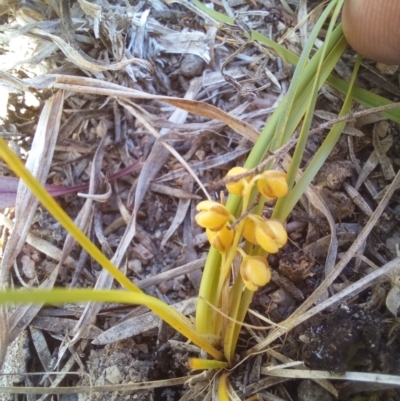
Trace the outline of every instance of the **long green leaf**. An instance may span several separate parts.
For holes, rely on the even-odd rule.
[[[317,61],[315,72],[312,77],[307,73],[306,68],[312,50],[319,33],[326,20],[336,5],[337,1],[332,1],[324,11],[318,20],[313,29],[302,52],[293,75],[289,89],[282,102],[283,106],[282,111],[279,112],[279,120],[276,132],[272,144],[272,149],[278,149],[286,140],[283,140],[292,134],[290,129],[286,135],[286,130],[291,112],[296,99],[298,98],[298,93],[301,93],[304,88],[308,86],[310,82],[313,82],[313,89],[309,92],[311,93],[310,102],[312,103],[314,97],[316,100],[316,95],[318,83],[318,79],[329,41],[329,36],[325,41],[323,46],[317,54],[312,58]],[[311,119],[307,115],[308,109],[306,113],[306,121]],[[330,26],[330,31],[333,30],[332,20]],[[309,71],[314,69],[311,67]],[[304,128],[307,124],[303,124]],[[290,181],[288,186],[291,186]]]
[[[274,210],[273,216],[281,221],[285,220],[316,175],[330,154],[340,137],[346,123],[345,121],[335,124],[332,128],[310,163],[295,186],[290,192],[290,196],[287,197],[287,201],[281,205],[278,202]],[[348,114],[350,110],[352,101],[353,88],[361,62],[361,58],[360,55],[357,59],[353,72],[349,87],[350,88],[343,105],[339,117]]]
[[[176,330],[218,360],[223,360],[223,355],[200,336],[191,327],[188,319],[179,312],[165,304],[157,298],[141,293],[137,293],[127,291],[107,290],[70,289],[53,289],[51,290],[22,290],[18,291],[12,290],[0,291],[0,304],[5,304],[16,303],[20,304],[27,303],[37,303],[56,304],[69,303],[88,302],[117,303],[121,304],[144,305],[150,309]]]
[[[309,99],[302,126],[297,142],[297,143],[288,172],[287,177],[289,188],[291,189],[295,181],[297,172],[303,159],[304,152],[308,138],[308,133],[310,129],[314,113],[319,87],[322,80],[321,73],[322,66],[324,62],[325,55],[328,50],[328,44],[332,42],[332,35],[333,29],[343,4],[344,0],[341,0],[335,3],[336,8],[330,22],[325,41],[321,49],[313,85],[310,92]],[[279,199],[275,208],[275,210],[279,209],[281,204],[284,204],[293,197],[290,190],[289,193],[284,197]],[[341,55],[338,51],[336,54],[335,65]],[[292,134],[290,130],[286,136],[287,140]],[[327,8],[321,18],[323,17],[326,11],[331,12],[332,8]],[[318,26],[322,27],[322,24],[316,24],[316,28]],[[281,146],[285,143],[280,143],[279,146]]]
[[[130,291],[141,293],[142,291],[111,263],[108,259],[75,224],[55,200],[48,192],[25,167],[22,162],[8,146],[4,139],[0,138],[0,156],[14,172],[18,176],[19,176],[44,206],[52,215],[92,257],[104,268],[123,286]]]
[[[277,54],[293,66],[297,65],[299,57],[288,49],[256,31],[252,30],[251,35],[252,39],[264,44],[273,50]],[[371,92],[355,87],[354,90],[354,100],[369,108],[381,106],[393,103],[382,97]],[[212,10],[203,4],[198,0],[192,0],[192,3],[202,11],[207,14],[215,20],[221,23],[233,25],[235,20],[217,11]],[[346,95],[349,89],[349,84],[341,79],[331,75],[326,81],[335,89]],[[400,110],[394,109],[381,113],[387,118],[397,123],[400,123]]]

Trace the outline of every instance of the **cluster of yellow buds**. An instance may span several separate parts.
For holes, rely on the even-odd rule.
[[[242,235],[250,243],[258,245],[268,253],[276,253],[287,243],[287,233],[281,222],[271,219],[267,220],[258,215],[250,214],[243,218],[234,230],[228,223],[235,221],[235,217],[231,215],[224,205],[213,201],[203,201],[198,204],[196,209],[199,213],[195,217],[198,224],[206,230],[207,237],[211,245],[220,252],[224,254],[231,252],[239,252],[242,257],[240,273],[246,287],[252,291],[256,291],[259,286],[263,286],[269,282],[271,275],[268,263],[263,257],[247,255],[244,251],[237,247]],[[285,172],[269,170],[257,175],[247,175],[247,169],[240,167],[234,167],[228,173],[226,178],[231,178],[239,176],[237,181],[226,183],[229,193],[243,197],[244,210],[247,208],[252,189],[255,185],[262,196],[269,200],[287,195],[288,189]]]
[[[230,247],[234,238],[234,230],[228,227],[228,222],[234,219],[234,216],[231,216],[225,206],[217,202],[207,200],[199,203],[195,209],[199,212],[195,217],[197,224],[206,229],[206,234],[209,241],[212,246],[222,253],[225,253]]]

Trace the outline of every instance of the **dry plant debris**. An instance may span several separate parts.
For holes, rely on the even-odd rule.
[[[59,202],[72,218],[139,287],[191,315],[207,248],[206,238],[194,223],[195,205],[199,199],[217,198],[228,168],[242,164],[258,133],[285,93],[292,74],[290,67],[260,44],[246,40],[243,35],[249,28],[259,30],[299,55],[318,14],[308,13],[320,3],[312,0],[214,1],[212,6],[236,18],[236,26],[220,26],[207,19],[186,0],[171,4],[157,0],[150,2],[18,0],[0,3],[0,134],[42,183],[57,192],[61,186],[75,188],[62,194]],[[322,170],[287,222],[290,242],[278,256],[269,256],[273,281],[256,294],[249,320],[252,325],[265,327],[264,317],[274,324],[272,330],[243,329],[238,351],[250,358],[236,370],[234,384],[238,392],[249,397],[257,392],[267,400],[312,400],[310,393],[322,392],[318,399],[351,399],[362,392],[377,391],[381,399],[398,399],[400,342],[398,336],[400,216],[399,194],[400,140],[399,127],[374,114],[356,108],[349,117],[345,132]],[[47,394],[70,393],[72,399],[212,400],[213,376],[192,376],[188,386],[186,360],[199,350],[181,344],[178,337],[143,307],[129,308],[119,305],[88,304],[56,306],[26,305],[0,310],[0,320],[12,339],[0,377],[4,401],[24,392],[29,400],[45,399]],[[24,186],[17,187],[9,168],[0,160],[0,286],[11,283],[17,287],[50,289],[54,286],[112,288],[111,276],[99,269],[38,203]],[[309,162],[340,110],[340,98],[326,87],[321,92],[303,166]],[[393,100],[398,99],[398,71],[365,61],[357,84]],[[354,54],[349,51],[335,69],[338,75],[348,80]],[[270,158],[287,165],[295,140]],[[348,369],[361,371],[358,376],[348,375]],[[337,387],[334,380],[349,380]]]

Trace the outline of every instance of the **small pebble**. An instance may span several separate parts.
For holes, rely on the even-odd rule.
[[[382,74],[389,75],[393,75],[398,71],[399,67],[398,65],[387,65],[382,63],[378,63],[377,62],[376,67]]]
[[[201,161],[203,161],[205,159],[206,153],[204,150],[199,150],[195,152],[196,157]]]
[[[24,274],[27,278],[32,279],[34,278],[36,273],[35,262],[32,258],[26,255],[23,255],[21,258],[22,270]]]
[[[183,281],[184,281],[186,277],[185,275],[181,275],[176,277],[175,277],[173,281],[173,287],[174,291],[179,291],[181,289]]]
[[[156,230],[153,236],[154,239],[160,239],[162,237],[162,233],[161,230]]]
[[[113,365],[115,366],[111,366],[105,369],[105,376],[108,381],[113,384],[117,384],[122,381],[122,375],[117,366]]]
[[[334,400],[333,396],[321,387],[310,380],[302,380],[298,387],[298,401],[332,401]]]
[[[137,349],[141,352],[147,354],[149,351],[148,347],[146,343],[142,343],[140,344],[136,344]]]
[[[181,64],[180,69],[181,74],[188,78],[192,78],[198,76],[199,76],[203,73],[205,66],[205,61],[200,57],[192,54],[188,54],[183,57]]]
[[[128,269],[132,271],[134,274],[139,275],[143,272],[142,262],[138,259],[133,259],[128,262]]]
[[[165,281],[158,285],[158,287],[159,291],[163,294],[165,294],[172,290],[173,288],[173,280],[167,280],[169,281]]]
[[[140,260],[143,264],[148,264],[153,258],[154,260],[154,255],[146,249],[143,245],[139,244],[138,244],[134,246],[133,245],[132,251],[133,255]]]

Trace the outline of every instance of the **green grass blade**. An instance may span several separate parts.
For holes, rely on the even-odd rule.
[[[286,130],[293,105],[302,89],[301,86],[307,86],[310,81],[310,75],[305,71],[309,57],[314,46],[314,44],[323,25],[330,14],[336,5],[337,1],[332,1],[322,14],[315,25],[310,35],[298,61],[297,66],[294,72],[290,86],[288,91],[282,102],[284,106],[282,110],[279,114],[279,120],[276,133],[272,143],[272,149],[276,149],[286,142],[283,138],[287,137]],[[327,41],[325,41],[323,46],[313,59],[318,59],[318,64],[316,70],[316,77],[312,78],[315,81],[314,88],[310,93],[315,93],[319,74],[326,50],[327,46]],[[332,20],[329,29],[333,29]],[[289,131],[289,137],[293,133]],[[310,101],[312,103],[312,95]]]
[[[308,138],[308,133],[310,129],[313,118],[317,97],[320,86],[320,82],[325,80],[321,78],[321,72],[325,57],[328,48],[328,44],[333,42],[332,39],[332,33],[344,0],[341,0],[335,4],[336,8],[330,22],[325,41],[321,49],[321,53],[316,55],[314,59],[318,60],[318,64],[312,86],[310,85],[309,103],[305,103],[307,106],[302,126],[287,176],[289,188],[292,188],[295,181],[298,169],[302,161],[304,152]],[[327,16],[326,11],[331,12],[332,8],[327,8],[315,26],[322,29],[322,24]],[[287,196],[279,200],[278,204],[285,203],[291,196],[290,191]],[[290,130],[285,137],[285,142],[278,143],[280,147],[287,141],[292,134]],[[313,43],[318,33],[313,31],[314,36],[310,36],[309,42]],[[337,55],[338,57],[336,62],[341,55],[338,51]]]
[[[383,97],[371,92],[361,88],[355,86],[353,89],[353,100],[362,105],[368,108],[378,107],[390,104],[394,103],[393,102]],[[337,77],[333,76],[328,76],[327,83],[337,90],[346,95],[349,90],[349,84]],[[389,119],[394,122],[400,124],[400,111],[397,109],[386,111],[381,113],[385,118]]]
[[[274,145],[270,145],[278,128],[279,115],[285,111],[286,103],[285,99],[288,94],[284,98],[267,122],[257,141],[249,155],[244,166],[247,168],[252,168],[258,165],[264,158],[270,147],[272,151],[277,149],[287,141],[297,127],[303,117],[311,98],[311,91],[316,72],[318,66],[318,62],[322,49],[320,49],[306,66],[299,87],[297,95],[297,99],[293,102],[290,117],[287,123],[284,136],[280,141],[274,139]],[[332,38],[327,48],[327,56],[323,63],[318,86],[318,90],[322,86],[326,78],[327,78],[346,48],[347,44],[342,31],[341,26],[338,26],[332,34]]]
[[[191,357],[188,361],[189,368],[192,370],[209,370],[224,369],[228,367],[228,363],[223,361],[216,361],[214,360],[206,359]]]
[[[293,106],[291,117],[289,121],[285,137],[284,136],[283,141],[278,147],[274,147],[270,150],[275,150],[287,142],[297,127],[306,111],[312,95],[311,89],[313,84],[313,77],[315,77],[319,54],[318,51],[307,66],[305,81],[308,85],[303,85],[298,95],[298,99]],[[340,58],[347,46],[347,42],[344,37],[341,26],[339,25],[332,34],[332,39],[328,46],[327,52],[328,50],[327,56],[323,63],[322,69],[318,85],[318,89],[320,89]]]
[[[330,154],[340,137],[346,123],[345,121],[335,124],[332,128],[310,163],[304,173],[295,186],[290,192],[290,194],[287,198],[287,202],[281,205],[276,205],[273,216],[281,221],[285,220],[297,202],[303,194],[308,186],[312,181],[319,170]],[[349,87],[350,88],[348,92],[340,113],[339,116],[345,115],[349,113],[352,101],[352,91],[361,62],[361,58],[360,55],[357,59],[353,72]]]
[[[269,47],[277,54],[293,66],[297,65],[299,57],[281,45],[256,31],[252,31],[252,39]],[[393,103],[382,97],[373,93],[360,88],[354,87],[354,100],[368,108],[377,107]],[[192,0],[192,3],[202,11],[220,23],[234,24],[234,20],[219,12],[211,9],[207,7],[198,0]],[[344,94],[346,94],[350,85],[341,79],[330,75],[327,81],[333,88]],[[400,123],[400,110],[394,109],[389,111],[382,113],[385,117],[397,123]]]
[[[197,334],[191,327],[190,323],[183,315],[154,297],[146,295],[117,269],[84,234],[74,223],[45,189],[32,175],[25,167],[21,161],[8,147],[5,141],[0,137],[0,156],[25,183],[47,209],[90,255],[130,292],[77,290],[25,291],[7,291],[0,293],[0,303],[15,302],[21,303],[38,302],[52,302],[56,303],[86,301],[131,303],[145,305],[155,312],[158,316],[210,354],[217,359],[223,359],[223,355]]]
[[[231,374],[231,372],[224,372],[220,377],[218,383],[218,388],[217,392],[218,396],[217,399],[220,401],[229,401],[232,399],[229,397],[228,384],[228,378]]]

